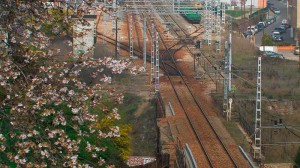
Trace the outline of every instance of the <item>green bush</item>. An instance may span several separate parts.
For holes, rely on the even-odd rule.
[[[262,46],[273,46],[274,45],[274,41],[273,43],[271,35],[265,34],[262,36]]]
[[[244,11],[236,10],[226,10],[225,14],[226,12],[226,14],[231,16],[234,17],[238,17],[243,15],[244,13]]]
[[[2,102],[6,97],[6,93],[5,89],[1,86],[0,87],[0,102]]]
[[[300,148],[299,146],[297,154],[294,161],[295,161],[296,166],[299,167],[300,167]]]

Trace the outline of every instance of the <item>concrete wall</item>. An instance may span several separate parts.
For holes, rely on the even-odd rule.
[[[94,40],[95,24],[96,20],[94,19],[90,19],[92,20],[85,20],[90,24],[88,25],[83,25],[80,21],[76,20],[73,27],[73,53],[76,54],[85,53],[94,46]]]
[[[267,1],[268,0],[258,0],[258,8],[262,8],[266,7]]]
[[[297,9],[300,9],[300,0],[289,0],[288,3],[288,7],[289,5],[288,10],[288,20],[291,25],[292,29],[292,32],[291,37],[294,37],[296,39],[298,36],[299,38],[300,31],[299,33],[300,25],[300,10]]]
[[[246,0],[245,8],[247,8],[247,9],[251,7],[251,2],[253,7],[254,8],[262,8],[266,6],[266,4],[267,0]],[[231,4],[231,0],[221,0],[221,2],[228,3],[226,4]],[[236,0],[238,8],[239,7],[241,6],[241,0]]]
[[[296,28],[299,29],[300,27],[300,0],[297,0],[296,5],[295,3],[296,9],[296,16],[297,14],[296,23]]]

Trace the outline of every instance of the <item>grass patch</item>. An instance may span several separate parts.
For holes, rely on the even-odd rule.
[[[6,89],[5,91],[4,87],[0,86],[0,102],[2,102],[6,97]]]
[[[121,116],[124,120],[125,123],[127,123],[129,122],[133,124],[132,120],[134,117],[134,112],[138,109],[138,105],[141,103],[142,99],[141,97],[128,93],[125,93],[124,98],[124,103],[118,106],[119,110],[120,110],[119,112]]]
[[[139,115],[134,115],[137,110],[139,105],[143,103],[144,100],[140,97],[133,94],[125,93],[124,100],[124,104],[123,104],[118,107],[124,123],[128,123],[132,126],[132,130],[130,134],[132,138],[131,145],[132,151],[132,155],[143,156],[154,156],[156,148],[156,129],[155,106],[150,101],[149,106],[146,107],[144,112]]]
[[[244,151],[248,152],[250,151],[250,147],[249,143],[248,143],[246,138],[239,128],[238,127],[238,123],[236,122],[224,122],[224,124],[231,136],[235,141],[237,144],[241,146],[244,150]]]
[[[298,105],[300,100],[300,79],[298,62],[294,61],[286,60],[275,58],[270,58],[262,56],[262,112],[262,126],[272,126],[281,119],[285,125],[299,125],[299,117],[300,117]],[[237,87],[237,89],[233,103],[234,112],[239,114],[243,122],[241,124],[250,136],[254,131],[254,124],[256,89],[257,67],[257,57],[259,54],[252,44],[247,40],[233,36],[233,71],[234,77],[231,83]],[[292,162],[296,154],[299,144],[288,144],[284,145],[263,145],[263,154],[266,158],[265,163]],[[263,144],[271,144],[279,142],[296,142],[300,139],[287,129],[281,129],[275,128],[273,129],[262,129],[263,133],[262,140]],[[224,123],[233,138],[243,147],[245,151],[249,151],[250,146],[244,136],[236,126],[236,123]],[[300,133],[294,130],[298,137]]]
[[[244,11],[238,10],[226,10],[225,14],[226,12],[226,14],[231,16],[234,17],[238,17],[243,15],[244,14]],[[247,11],[245,13],[249,13]]]

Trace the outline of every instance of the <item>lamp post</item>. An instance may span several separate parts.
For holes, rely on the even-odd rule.
[[[287,17],[288,22],[290,20],[289,13],[289,0],[286,0],[287,7],[286,5],[287,11],[287,15],[286,13]]]
[[[115,30],[115,39],[116,37],[115,44],[115,59],[118,59],[118,51],[117,47],[118,39],[118,20],[116,15],[115,23],[115,27],[116,25]]]
[[[263,35],[261,41],[262,43],[264,38],[264,33],[265,25],[263,27]],[[263,45],[263,50],[265,53],[265,45]],[[263,7],[264,9],[265,0],[263,0]],[[266,23],[265,22],[265,24],[266,24]]]

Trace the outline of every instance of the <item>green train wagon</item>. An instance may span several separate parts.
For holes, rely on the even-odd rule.
[[[182,15],[189,23],[194,24],[200,24],[201,18],[201,14],[182,14]]]
[[[199,24],[201,20],[202,17],[201,14],[197,13],[183,13],[185,14],[181,14],[189,23],[194,24]],[[189,10],[189,8],[182,8],[185,10]]]

